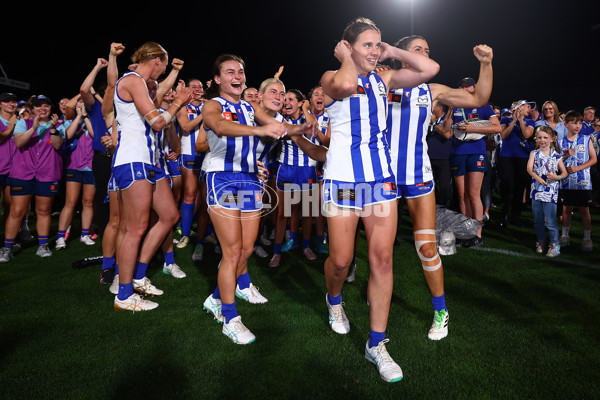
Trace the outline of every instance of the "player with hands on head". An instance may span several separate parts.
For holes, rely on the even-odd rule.
[[[438,74],[439,65],[429,58],[394,47],[381,41],[381,33],[371,20],[360,17],[349,24],[333,53],[341,64],[339,69],[325,72],[320,82],[325,94],[324,99],[331,126],[331,138],[324,169],[323,198],[323,210],[326,214],[329,234],[329,256],[324,265],[327,291],[326,298],[330,326],[336,333],[347,334],[351,328],[341,301],[341,291],[353,258],[355,235],[359,218],[361,218],[366,231],[370,272],[367,294],[369,304],[370,324],[369,339],[366,344],[365,357],[376,365],[382,378],[390,382],[402,380],[402,370],[390,357],[385,345],[388,341],[385,336],[393,288],[393,246],[397,223],[395,178],[390,167],[390,152],[385,139],[388,90],[416,86]],[[405,63],[410,67],[374,73],[377,63],[388,58]]]

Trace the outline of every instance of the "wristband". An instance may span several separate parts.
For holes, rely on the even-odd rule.
[[[165,124],[169,124],[172,118],[171,114],[167,111],[164,111],[162,114],[163,119],[164,117],[165,123]]]

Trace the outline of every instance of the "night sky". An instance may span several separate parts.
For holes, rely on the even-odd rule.
[[[69,9],[40,7],[27,3],[27,12],[22,8],[2,12],[5,23],[9,14],[17,16],[4,25],[1,64],[8,78],[31,83],[28,91],[2,86],[0,91],[11,91],[24,99],[32,94],[46,94],[56,102],[62,97],[71,97],[77,94],[81,83],[100,57],[107,58],[111,41],[124,43],[126,51],[119,59],[119,71],[124,70],[133,51],[146,41],[155,41],[166,47],[170,57],[183,58],[185,65],[179,77],[186,79],[193,77],[209,80],[212,62],[220,53],[235,53],[247,61],[247,86],[257,86],[264,79],[273,75],[280,65],[286,66],[282,78],[287,88],[297,88],[305,93],[318,82],[323,72],[340,66],[333,54],[333,50],[348,22],[357,16],[371,17],[382,31],[382,40],[389,43],[412,33],[423,35],[428,41],[432,56],[441,66],[440,74],[430,81],[455,87],[458,80],[466,76],[477,78],[479,66],[472,53],[474,45],[485,43],[494,49],[494,87],[490,102],[504,107],[521,98],[540,103],[546,100],[555,100],[561,110],[577,109],[581,112],[586,105],[600,106],[600,56],[600,15],[592,7],[593,1],[414,0],[411,19],[411,0],[307,0],[295,2],[279,1],[231,2],[223,1],[165,2],[157,8],[154,2],[135,2],[123,8],[124,2],[88,10],[90,2]],[[104,69],[96,82],[106,80]]]

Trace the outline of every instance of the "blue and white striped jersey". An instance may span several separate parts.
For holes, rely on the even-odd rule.
[[[324,167],[324,179],[330,179],[347,182],[371,182],[384,179],[392,176],[389,148],[385,139],[387,104],[387,89],[384,83],[376,73],[371,72],[367,77],[357,75],[357,91],[349,97],[340,100],[336,100],[326,107],[331,126],[331,139],[326,161]]]
[[[398,185],[413,185],[433,180],[433,175],[430,160],[428,154],[428,147],[426,139],[432,113],[432,100],[429,85],[422,84],[414,88],[396,89],[391,90],[388,97],[387,138],[390,148],[390,153],[392,161],[391,166]]]

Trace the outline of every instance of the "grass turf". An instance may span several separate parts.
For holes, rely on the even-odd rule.
[[[19,251],[12,262],[0,265],[0,386],[3,399],[41,398],[80,399],[140,397],[149,398],[349,398],[594,398],[600,391],[600,353],[597,338],[600,325],[593,315],[600,304],[600,268],[597,249],[590,253],[579,252],[581,229],[577,213],[572,221],[571,243],[556,260],[532,252],[535,241],[530,213],[524,216],[525,228],[501,229],[494,221],[500,217],[493,211],[491,223],[484,230],[484,244],[481,248],[459,249],[456,255],[443,257],[448,308],[451,316],[449,337],[438,342],[428,340],[426,334],[433,316],[430,296],[410,236],[410,222],[404,218],[395,252],[395,285],[388,331],[388,350],[404,370],[404,380],[392,385],[381,380],[374,366],[363,357],[369,327],[366,288],[368,272],[364,234],[358,250],[357,280],[344,286],[343,297],[352,330],[348,335],[337,335],[328,328],[322,255],[316,262],[307,262],[298,250],[284,255],[281,269],[268,269],[268,261],[251,257],[250,276],[270,302],[253,306],[238,299],[238,310],[258,341],[248,346],[235,345],[222,335],[221,326],[202,310],[202,302],[215,287],[218,258],[207,244],[205,262],[191,262],[192,245],[176,251],[176,260],[189,277],[179,280],[163,275],[157,262],[148,269],[151,280],[165,292],[156,311],[140,313],[117,312],[112,309],[113,296],[99,283],[100,265],[78,270],[70,268],[73,260],[100,253],[100,246],[87,247],[73,239],[67,249],[43,260],[35,256],[35,242]],[[599,210],[593,210],[594,227],[600,223]],[[600,246],[600,234],[593,232],[593,241]]]

